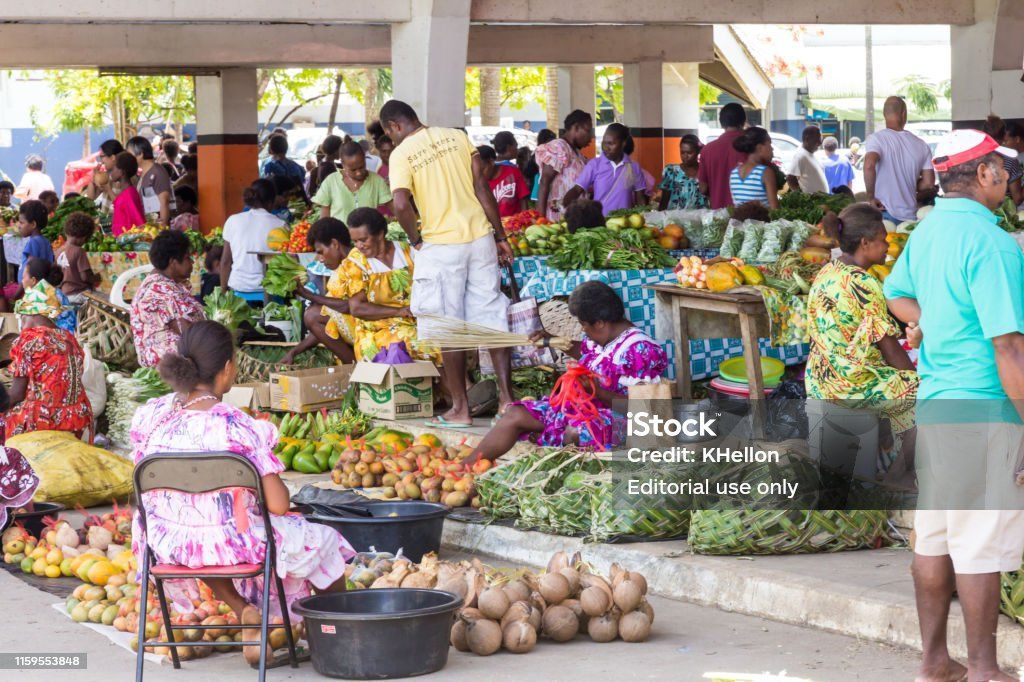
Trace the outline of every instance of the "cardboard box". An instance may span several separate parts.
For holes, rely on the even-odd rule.
[[[223,398],[223,402],[240,409],[261,410],[269,408],[270,404],[270,387],[268,383],[262,382],[236,384]]]
[[[353,369],[353,365],[338,365],[330,367],[308,369],[285,372],[271,372],[270,377],[270,405],[271,409],[295,412],[308,412],[324,408],[331,409],[342,405]]]
[[[430,361],[419,361],[413,363],[394,365],[366,362],[357,363],[349,380],[359,384],[359,410],[371,416],[390,420],[429,417],[433,415],[433,399],[432,382],[434,377],[440,376],[435,366]]]

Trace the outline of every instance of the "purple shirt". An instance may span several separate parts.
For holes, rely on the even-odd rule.
[[[634,205],[634,192],[647,190],[647,181],[644,173],[639,164],[626,155],[617,166],[603,156],[596,157],[588,162],[576,181],[577,186],[593,193],[593,198],[601,203],[605,214],[621,209],[630,208]]]

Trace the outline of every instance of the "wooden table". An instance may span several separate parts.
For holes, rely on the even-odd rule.
[[[690,363],[690,341],[689,310],[700,311],[738,317],[740,337],[743,347],[746,370],[754,414],[754,437],[762,437],[764,420],[764,382],[761,367],[757,328],[758,318],[766,317],[766,309],[761,295],[750,293],[711,292],[707,290],[681,287],[674,284],[659,284],[647,287],[655,292],[660,301],[667,304],[672,312],[672,320],[675,343],[676,382],[679,396],[686,400],[692,399],[692,387]]]

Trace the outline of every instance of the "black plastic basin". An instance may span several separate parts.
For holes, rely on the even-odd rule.
[[[328,516],[323,513],[323,506],[319,504],[316,512],[306,514],[306,518],[310,521],[327,525],[339,531],[357,552],[368,552],[372,548],[379,552],[390,552],[396,555],[400,548],[404,557],[417,564],[426,553],[439,552],[444,520],[450,510],[446,505],[419,501],[400,501],[395,502],[369,502],[364,505],[351,504],[347,506],[365,508],[373,516],[365,517],[340,512],[335,516]]]
[[[46,527],[43,521],[45,517],[49,517],[57,518],[59,512],[63,511],[67,508],[59,503],[39,502],[35,502],[32,511],[8,515],[8,526],[14,523],[20,523],[28,534],[40,539]]]
[[[304,618],[313,667],[319,674],[343,679],[387,679],[428,674],[441,669],[447,664],[450,634],[456,610],[464,603],[458,595],[442,591],[423,589],[394,588],[390,589],[372,589],[316,595],[302,599],[293,606],[293,611]]]

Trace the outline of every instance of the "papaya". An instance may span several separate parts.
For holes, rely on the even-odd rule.
[[[329,459],[334,450],[328,443],[315,450],[314,455],[314,459],[317,465],[322,471],[329,468]]]
[[[290,239],[290,232],[284,228],[276,228],[271,230],[267,237],[267,244],[269,248],[278,251],[284,250]]]
[[[739,270],[744,284],[747,285],[754,286],[764,284],[765,278],[762,272],[757,268],[750,265],[743,265]]]
[[[322,473],[323,470],[318,465],[312,454],[298,453],[292,461],[292,468],[300,473],[313,474]]]
[[[708,290],[714,292],[723,292],[744,284],[743,278],[739,270],[733,264],[722,262],[718,262],[709,267],[705,274]]]
[[[829,261],[831,257],[830,251],[824,248],[808,246],[800,249],[799,254],[805,261],[813,263],[825,263]]]

